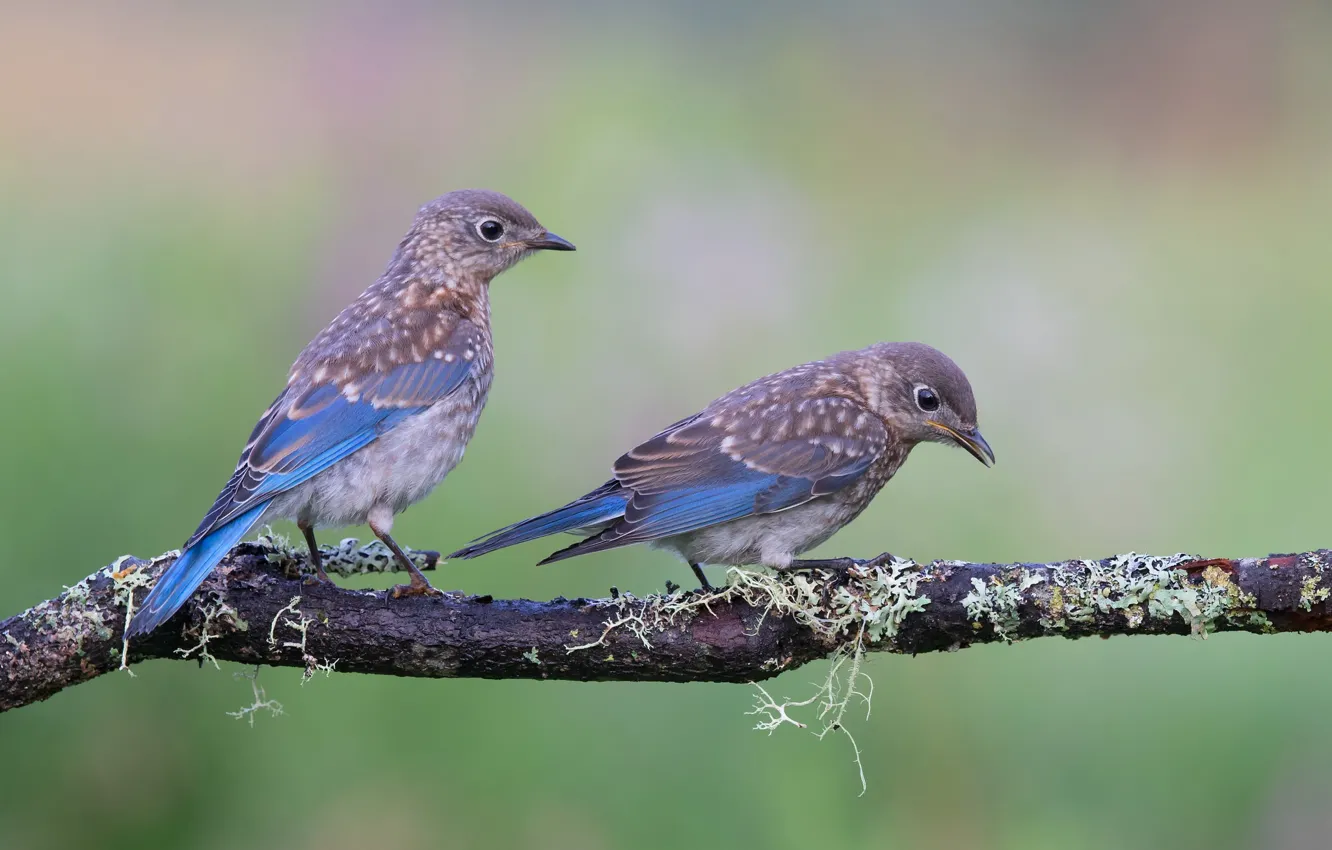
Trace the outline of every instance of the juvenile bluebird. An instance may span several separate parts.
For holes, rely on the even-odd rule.
[[[473,433],[491,385],[493,357],[488,286],[494,277],[539,249],[574,251],[573,244],[547,231],[527,210],[503,194],[465,189],[447,194],[423,206],[382,276],[315,337],[293,364],[285,388],[256,424],[232,476],[175,562],[162,575],[129,626],[129,635],[149,633],[179,609],[219,561],[254,525],[276,519],[294,520],[305,537],[318,581],[327,581],[314,535],[315,528],[366,523],[410,574],[410,584],[395,587],[392,595],[439,595],[389,534],[396,514],[425,497],[458,464]]]
[[[710,587],[700,565],[762,565],[779,570],[850,566],[853,559],[795,560],[797,556],[821,544],[859,515],[901,466],[915,445],[928,441],[959,445],[989,467],[995,456],[978,429],[976,405],[970,384],[961,369],[941,352],[920,343],[880,343],[766,376],[717,399],[701,412],[676,423],[617,459],[609,482],[563,507],[494,532],[448,557],[469,558],[558,532],[575,532],[586,538],[543,559],[542,564],[640,542],[675,552],[688,563],[705,589]]]

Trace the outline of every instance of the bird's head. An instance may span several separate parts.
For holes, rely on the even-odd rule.
[[[536,251],[545,250],[574,251],[573,244],[547,230],[527,209],[501,193],[484,190],[459,190],[441,196],[421,208],[408,241],[415,241],[414,251],[418,256],[438,252],[433,259],[452,267],[455,274],[474,276],[487,281]]]
[[[987,466],[994,464],[994,454],[978,428],[976,403],[968,378],[951,359],[932,347],[918,343],[879,343],[858,354],[867,355],[871,367],[866,375],[865,388],[872,409],[895,427],[901,437],[913,444],[928,441],[959,445]]]

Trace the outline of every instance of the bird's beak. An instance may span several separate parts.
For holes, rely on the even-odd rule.
[[[978,429],[973,429],[965,432],[959,431],[939,422],[929,421],[927,424],[947,434],[950,439],[965,449],[978,460],[988,467],[993,465],[995,461],[995,456],[993,451]]]
[[[577,248],[570,242],[546,230],[541,236],[528,240],[524,243],[527,248],[534,250],[546,250],[573,251]]]

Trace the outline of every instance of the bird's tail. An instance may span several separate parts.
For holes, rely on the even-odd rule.
[[[258,520],[267,506],[265,502],[209,533],[185,551],[166,569],[134,616],[127,631],[127,637],[150,633],[168,619],[184,604],[226,553],[240,541]]]
[[[612,481],[577,500],[557,509],[519,522],[478,538],[470,545],[449,555],[449,559],[470,559],[503,548],[561,532],[571,532],[594,527],[618,518],[624,514],[628,494]]]

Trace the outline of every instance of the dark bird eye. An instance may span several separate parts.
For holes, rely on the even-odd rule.
[[[489,242],[496,242],[504,235],[505,229],[501,223],[493,219],[485,219],[477,225],[477,231],[481,238]]]
[[[929,387],[921,387],[916,390],[916,400],[919,407],[922,411],[929,412],[936,411],[940,405],[940,400],[936,393]]]

